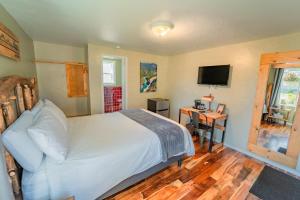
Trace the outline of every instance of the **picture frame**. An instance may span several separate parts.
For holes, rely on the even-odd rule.
[[[222,114],[224,112],[225,108],[225,104],[218,104],[216,111],[217,113]]]
[[[146,62],[140,62],[140,93],[155,92],[157,91],[157,65],[156,63]]]
[[[19,41],[15,34],[9,29],[0,22],[0,55],[7,57],[16,61],[19,61],[20,59],[20,52]]]

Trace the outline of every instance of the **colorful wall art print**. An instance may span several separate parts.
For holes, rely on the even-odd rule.
[[[156,92],[157,88],[157,64],[153,63],[145,63],[141,62],[140,65],[140,91],[141,93],[150,92]]]

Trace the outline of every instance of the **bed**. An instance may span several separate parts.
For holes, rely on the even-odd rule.
[[[171,120],[145,110],[138,110],[139,113],[152,117],[156,120],[161,120],[167,122],[176,126],[182,130],[183,143],[183,150],[170,157],[164,157],[161,139],[149,128],[130,117],[124,113],[120,112],[79,117],[69,118],[67,120],[70,139],[67,157],[62,163],[58,163],[48,156],[44,156],[42,163],[36,172],[31,172],[23,169],[21,184],[22,191],[24,199],[62,199],[73,195],[77,199],[102,199],[112,195],[142,180],[175,162],[181,162],[182,157],[186,155],[190,156],[194,154],[194,146],[190,135],[186,128]],[[37,99],[32,101],[32,106],[27,106],[30,110],[33,106]]]

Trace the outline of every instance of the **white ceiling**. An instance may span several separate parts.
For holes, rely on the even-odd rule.
[[[91,43],[110,45],[119,45],[124,48],[167,55],[228,44],[296,32],[300,31],[300,0],[0,0],[1,3],[29,35],[34,40],[74,45],[85,45]],[[157,20],[169,20],[173,22],[175,27],[167,36],[160,38],[152,34],[150,27],[150,23]]]

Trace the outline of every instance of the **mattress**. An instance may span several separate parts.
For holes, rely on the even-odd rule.
[[[22,187],[24,199],[62,199],[72,195],[77,199],[95,199],[103,194],[111,188],[129,177],[144,171],[161,162],[162,158],[161,147],[159,139],[155,133],[120,113],[116,113],[102,114],[68,119],[69,127],[69,132],[71,139],[67,158],[64,162],[59,164],[49,158],[45,158],[39,171],[32,173],[24,170],[22,180]],[[185,137],[185,149],[182,154],[186,153],[189,155],[194,155],[194,146],[190,135],[184,127],[179,125],[184,131]]]

